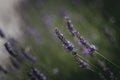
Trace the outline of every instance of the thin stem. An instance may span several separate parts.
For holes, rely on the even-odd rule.
[[[111,61],[98,52],[96,51],[94,52],[103,58],[107,61],[112,64],[119,69],[120,69],[120,67],[119,66],[115,64]]]

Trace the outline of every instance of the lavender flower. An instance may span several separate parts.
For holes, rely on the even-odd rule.
[[[24,61],[25,60],[25,56],[23,54],[19,53],[18,54],[15,58],[20,62]]]
[[[74,50],[73,49],[74,45],[69,41],[68,40],[66,44],[63,44],[64,49],[68,51]]]
[[[96,49],[95,45],[90,45],[89,48],[89,52],[92,56],[93,53]]]
[[[64,38],[62,33],[61,33],[56,27],[55,32],[57,36],[61,41],[61,42],[65,43],[66,40]]]
[[[70,17],[65,16],[67,26],[70,32],[73,36],[75,36],[77,31],[74,29],[74,25],[72,24],[70,19],[68,18]]]
[[[74,50],[72,53],[76,61],[79,65],[81,68],[87,69],[88,67],[88,63],[86,62],[81,59],[80,58],[77,54],[76,50],[75,52]]]
[[[28,76],[30,79],[31,80],[38,80],[33,74],[32,72],[28,72]]]
[[[8,42],[13,46],[18,43],[14,38],[10,38],[9,37]]]
[[[81,68],[85,68],[85,70],[88,66],[88,64],[86,62],[79,58],[75,57],[75,58],[77,62]]]
[[[89,48],[82,48],[82,54],[84,54],[85,55],[90,53],[90,52]]]
[[[66,40],[61,32],[57,29],[55,29],[56,34],[61,41],[64,48],[69,51],[72,51],[72,53],[77,63],[78,63],[81,68],[87,68],[88,66],[88,64],[84,61],[81,59],[80,58],[77,54],[77,52],[73,50],[74,46],[70,41]]]
[[[6,42],[4,45],[6,49],[11,56],[16,57],[17,55],[12,46],[10,43],[11,42]]]
[[[28,55],[30,54],[28,53],[22,48],[21,49],[21,54],[23,54],[25,58],[29,60],[30,62],[35,63],[37,59],[36,58],[36,57]]]
[[[33,67],[32,70],[34,75],[40,80],[46,80],[46,76],[42,73],[40,73],[40,72],[37,68]]]
[[[96,49],[97,48],[93,45],[90,45],[90,44],[87,40],[82,37],[80,33],[76,30],[71,22],[72,21],[68,18],[70,17],[65,17],[67,26],[69,31],[73,36],[77,37],[80,43],[88,49],[88,52],[86,53],[92,54],[93,54],[93,53]]]
[[[66,40],[61,32],[57,29],[55,29],[56,34],[61,41],[63,46],[65,49],[65,50],[70,51],[72,51],[74,47],[74,46],[70,41]]]

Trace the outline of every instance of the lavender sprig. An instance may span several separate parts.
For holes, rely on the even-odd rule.
[[[37,59],[36,57],[29,55],[29,54],[25,49],[21,48],[21,54],[23,54],[25,58],[29,60],[30,62],[35,63]]]
[[[76,36],[77,31],[74,29],[74,25],[72,24],[70,19],[66,16],[65,17],[67,26],[70,33],[74,36]]]
[[[77,54],[77,52],[76,51],[72,51],[72,53],[76,61],[79,65],[81,68],[87,69],[88,67],[88,63],[84,61],[81,59],[80,58]]]
[[[79,42],[88,49],[89,53],[89,54],[93,54],[96,49],[95,45],[90,45],[90,44],[87,40],[82,37],[80,33],[76,30],[71,22],[72,21],[68,18],[70,17],[65,17],[66,21],[67,27],[69,31],[73,36],[78,38]]]
[[[6,42],[4,45],[6,49],[11,56],[16,57],[17,55],[14,50],[11,44],[9,43],[11,42]]]
[[[31,62],[34,63],[35,61],[36,63],[36,57],[34,57],[30,55],[29,54],[25,49],[21,47],[17,41],[13,38],[9,38],[8,40],[7,38],[7,42],[5,42],[4,46],[7,51],[11,56],[10,59],[12,66],[13,66],[17,69],[22,68],[19,66],[23,65],[27,66],[26,67],[31,69],[31,68],[31,64],[27,63],[25,62],[27,61],[23,62],[26,58],[27,59]],[[32,68],[32,72],[28,72],[27,74],[30,80],[46,80],[46,76],[42,73],[40,73],[38,69],[34,67],[33,67]],[[0,67],[0,71],[4,71],[2,72],[7,73],[9,72],[5,67],[1,66]],[[4,37],[2,32],[0,29],[0,36],[3,37]],[[33,66],[34,66],[33,63],[32,65]]]
[[[33,74],[32,72],[28,72],[28,74],[27,74],[30,80],[38,80]]]
[[[33,67],[32,70],[33,74],[39,79],[37,80],[46,80],[46,76],[42,73],[40,73],[40,72],[37,68]]]
[[[70,51],[72,51],[74,47],[74,46],[70,41],[66,40],[61,32],[60,32],[56,27],[55,32],[57,36],[61,41],[63,46],[65,49],[65,50]]]
[[[56,28],[55,31],[57,36],[61,41],[64,48],[71,52],[72,52],[72,54],[74,57],[76,61],[79,65],[81,68],[87,69],[88,67],[88,63],[83,60],[78,56],[77,52],[73,50],[74,48],[74,46],[71,42],[64,38],[63,34]]]

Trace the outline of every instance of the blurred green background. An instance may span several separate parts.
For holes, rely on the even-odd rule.
[[[119,30],[120,22],[119,24],[120,18],[120,8],[119,1],[115,0],[28,0],[28,1],[21,3],[20,12],[21,15],[25,24],[23,24],[23,31],[25,35],[25,40],[23,45],[30,48],[30,52],[32,55],[37,57],[37,62],[35,65],[41,72],[45,74],[48,80],[100,80],[97,74],[88,70],[85,70],[79,67],[74,60],[72,55],[64,50],[60,42],[57,38],[54,32],[55,27],[58,27],[65,36],[68,39],[75,44],[77,44],[76,43],[73,38],[68,31],[65,23],[64,16],[67,15],[69,16],[76,29],[91,43],[95,45],[97,47],[97,51],[103,55],[108,59],[117,64],[118,65],[120,65],[119,61],[120,55],[119,43],[120,39],[119,37],[120,29]],[[109,37],[105,34],[105,30],[109,30],[107,31],[112,35]],[[92,58],[85,58],[88,60],[92,60]],[[113,64],[108,64],[109,68]],[[80,56],[81,55],[81,51],[79,51]],[[114,65],[112,68],[115,69]],[[75,48],[79,49],[77,46]]]

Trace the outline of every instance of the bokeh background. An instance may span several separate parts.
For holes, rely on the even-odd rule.
[[[74,60],[72,55],[64,50],[60,42],[57,38],[54,31],[55,27],[58,27],[67,39],[68,39],[72,42],[77,45],[73,38],[68,31],[65,23],[64,16],[69,16],[76,29],[91,43],[95,45],[97,47],[97,51],[111,61],[119,66],[120,65],[119,61],[120,55],[120,51],[119,47],[120,35],[119,37],[120,31],[119,27],[120,25],[120,8],[119,1],[117,0],[28,0],[21,2],[19,7],[17,7],[17,9],[22,20],[22,33],[24,34],[23,38],[18,40],[22,40],[22,44],[25,48],[29,48],[30,50],[29,51],[32,55],[37,57],[37,61],[35,65],[41,72],[45,74],[48,80],[101,80],[97,74],[88,70],[83,69],[78,66]],[[18,71],[18,75],[21,74],[23,78],[24,77],[25,77],[26,66],[23,65],[23,68]],[[111,64],[109,63],[108,62],[108,66],[114,70],[117,70],[117,68]],[[95,65],[94,61],[92,61],[92,58],[86,57],[86,59],[90,61]],[[78,54],[82,55],[80,50]],[[103,61],[105,61],[104,59],[99,56]],[[76,46],[77,50],[78,49],[80,48]]]

